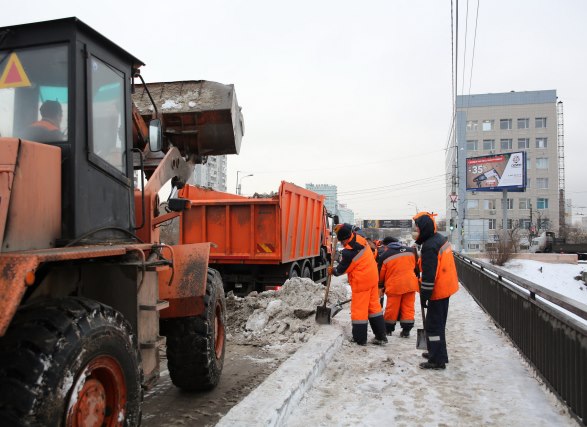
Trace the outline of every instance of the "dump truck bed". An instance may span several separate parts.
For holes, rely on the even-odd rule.
[[[181,196],[191,201],[191,207],[184,217],[184,224],[190,224],[181,231],[184,242],[211,242],[210,263],[227,264],[280,264],[320,255],[321,243],[324,237],[324,196],[320,195],[287,182],[282,182],[278,194],[273,197],[245,197],[198,187],[186,186],[182,192]]]

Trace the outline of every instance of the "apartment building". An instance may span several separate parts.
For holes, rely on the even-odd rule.
[[[218,191],[227,192],[227,155],[222,155],[220,156],[209,156],[205,165],[199,164],[195,166],[193,174],[193,180],[195,184],[204,187],[208,187]]]
[[[457,96],[456,135],[456,153],[454,147],[447,151],[446,165],[447,173],[447,219],[453,219],[455,227],[451,234],[451,239],[457,250],[470,251],[484,250],[487,243],[495,242],[497,231],[503,228],[503,208],[505,203],[508,229],[518,228],[524,244],[529,231],[539,232],[547,230],[558,232],[560,211],[559,200],[564,180],[559,174],[559,166],[564,171],[564,147],[559,147],[558,116],[562,114],[562,105],[557,104],[556,90],[535,91]],[[505,202],[503,192],[466,191],[466,158],[519,151],[526,153],[527,165],[526,192],[508,192]],[[458,178],[455,185],[457,201],[452,204],[450,196],[453,190],[453,176],[456,172]]]

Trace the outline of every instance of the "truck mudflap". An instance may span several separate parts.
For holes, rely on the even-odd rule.
[[[173,268],[159,271],[159,299],[168,301],[170,306],[160,312],[160,318],[171,318],[195,316],[202,314],[205,310],[204,299],[206,292],[206,288],[210,250],[210,243],[196,243],[171,246],[166,246],[162,253],[165,258],[172,262]]]

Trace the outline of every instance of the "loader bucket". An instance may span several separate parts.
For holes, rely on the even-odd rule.
[[[244,124],[241,109],[238,105],[234,86],[203,80],[192,81],[162,82],[136,85],[133,100],[140,114],[147,123],[153,118],[154,109],[148,93],[150,93],[161,117],[165,136],[172,145],[178,148],[182,155],[190,157],[232,154],[239,154],[241,141],[244,132]]]

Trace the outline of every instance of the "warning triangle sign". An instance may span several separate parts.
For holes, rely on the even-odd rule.
[[[16,53],[9,54],[10,55],[5,68],[0,77],[0,88],[6,88],[27,87],[31,86],[30,81]]]

